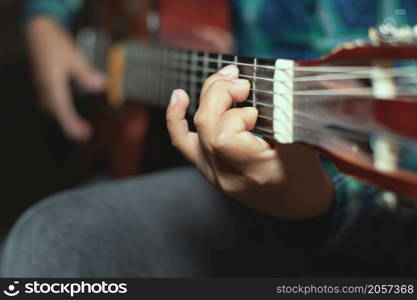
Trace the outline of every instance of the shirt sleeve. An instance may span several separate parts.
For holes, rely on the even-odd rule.
[[[331,241],[336,239],[346,231],[359,217],[376,215],[384,208],[380,203],[379,198],[381,191],[380,189],[371,185],[367,184],[352,177],[340,173],[337,169],[331,162],[324,158],[322,158],[322,164],[332,181],[336,195],[335,196],[333,207],[330,218],[330,226],[326,236],[326,241]]]
[[[26,6],[24,10],[24,19],[25,23],[26,23],[35,17],[40,15],[44,15],[49,16],[53,18],[59,23],[63,26],[68,28],[71,24],[73,20],[75,15],[79,10],[81,8],[83,0],[28,0]]]
[[[344,236],[360,217],[377,215],[383,208],[378,199],[380,189],[364,183],[352,177],[340,173],[337,169],[328,159],[321,157],[321,163],[332,181],[335,192],[335,196],[331,208],[323,215],[312,219],[304,220],[286,220],[265,216],[262,218],[267,231],[271,231],[278,238],[303,251],[311,251],[335,242]]]

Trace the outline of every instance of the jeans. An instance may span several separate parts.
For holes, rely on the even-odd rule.
[[[322,240],[321,235],[330,224],[326,219],[293,223],[280,221],[260,214],[227,197],[207,183],[194,168],[181,168],[132,179],[92,185],[52,196],[30,209],[22,216],[8,236],[2,251],[0,268],[2,277],[175,277],[268,277],[319,276],[405,276],[414,274],[417,255],[417,229],[416,213],[408,216],[385,215],[365,220],[360,220],[337,241],[317,245],[313,242]],[[404,232],[408,232],[407,239],[401,237]]]

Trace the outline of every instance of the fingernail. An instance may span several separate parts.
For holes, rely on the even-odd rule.
[[[177,90],[174,90],[171,96],[170,102],[170,106],[174,106],[177,103],[179,95],[178,97],[178,95]]]
[[[231,81],[236,84],[245,85],[249,86],[250,84],[251,83],[247,80],[245,79],[236,79]]]
[[[219,73],[223,75],[227,75],[238,74],[238,68],[234,65],[229,65],[225,67],[220,70]]]

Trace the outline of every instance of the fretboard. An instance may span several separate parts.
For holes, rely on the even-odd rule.
[[[197,110],[201,88],[205,80],[211,75],[227,65],[233,64],[238,66],[241,78],[251,81],[251,89],[249,97],[241,106],[252,106],[257,107],[260,113],[257,129],[260,134],[273,136],[273,122],[277,119],[282,119],[286,115],[277,116],[274,106],[274,84],[276,73],[276,60],[272,59],[253,58],[224,54],[187,50],[162,48],[136,42],[129,42],[124,45],[125,59],[125,72],[123,78],[123,93],[126,101],[143,103],[149,105],[165,107],[169,104],[170,95],[174,89],[184,89],[189,95],[191,100],[189,111],[191,115]],[[287,123],[291,121],[286,119]]]
[[[223,67],[230,64],[234,64],[238,66],[240,70],[240,77],[247,79],[252,82],[252,89],[261,90],[272,92],[273,88],[274,66],[275,60],[271,59],[262,59],[243,57],[223,54],[186,50],[161,48],[154,46],[150,46],[135,42],[130,42],[125,45],[126,64],[125,68],[124,85],[125,97],[130,101],[140,101],[147,104],[161,106],[165,107],[168,103],[172,90],[179,88],[187,91],[191,100],[190,111],[193,112],[197,108],[200,91],[205,80],[212,74],[216,72]],[[252,92],[249,98],[261,98],[266,97],[271,99],[271,94],[266,94],[259,91],[255,93]],[[255,79],[258,77],[263,77],[271,80],[260,83]]]

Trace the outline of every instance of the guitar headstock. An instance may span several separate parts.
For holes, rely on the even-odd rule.
[[[312,145],[327,155],[342,171],[383,188],[396,191],[417,198],[417,41],[415,28],[406,27],[381,37],[380,29],[370,29],[370,35],[374,41],[357,41],[340,46],[325,57],[310,61],[296,62],[291,70],[292,94],[292,122],[293,140]],[[277,65],[276,73],[284,70]],[[278,101],[284,102],[282,96]],[[274,100],[277,106],[278,100]]]

